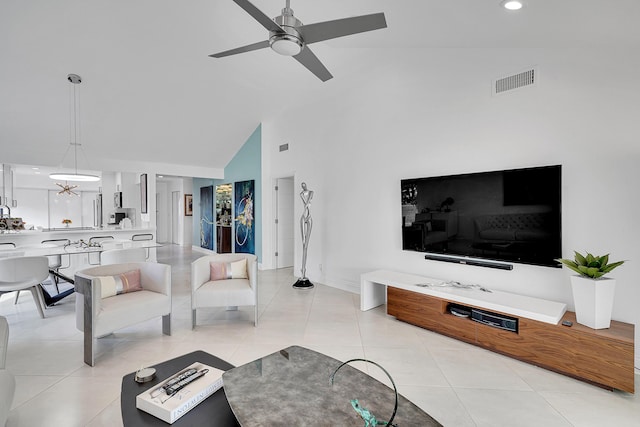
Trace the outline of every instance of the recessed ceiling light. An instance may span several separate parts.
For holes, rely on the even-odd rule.
[[[32,167],[32,170],[39,170],[39,168],[37,167]]]
[[[523,8],[524,4],[522,1],[518,0],[505,0],[501,2],[501,6],[509,10],[518,10],[522,8]]]

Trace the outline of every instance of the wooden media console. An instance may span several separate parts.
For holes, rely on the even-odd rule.
[[[573,312],[566,311],[564,304],[497,291],[486,292],[476,289],[458,289],[425,287],[425,283],[435,282],[434,279],[391,272],[385,270],[363,274],[361,278],[361,309],[366,310],[379,301],[381,285],[386,289],[385,296],[388,314],[398,319],[459,340],[609,389],[616,389],[634,393],[634,325],[612,320],[610,329],[595,330],[577,323]],[[451,314],[451,306],[479,310],[517,320],[517,331],[507,330]],[[572,321],[572,326],[561,325],[563,321]],[[526,312],[527,307],[534,307],[533,313]],[[511,299],[513,306],[507,304]]]

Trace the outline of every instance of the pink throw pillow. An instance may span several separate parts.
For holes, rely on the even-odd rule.
[[[210,280],[212,281],[229,279],[227,272],[227,267],[228,263],[218,262],[210,262]]]
[[[112,276],[107,276],[97,277],[96,279],[100,280],[101,286],[101,297],[104,298],[126,293],[139,291],[143,290],[140,277],[140,270],[136,269]]]

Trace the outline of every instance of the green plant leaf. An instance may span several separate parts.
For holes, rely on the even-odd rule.
[[[555,261],[559,262],[567,266],[570,266],[577,267],[577,265],[575,262],[575,261],[567,259],[556,259]]]
[[[600,273],[599,267],[590,267],[588,268],[587,269],[587,275],[594,278],[599,277],[596,275]]]
[[[594,258],[592,261],[588,262],[587,266],[590,268],[600,268],[601,265],[597,258]]]
[[[602,269],[603,273],[608,273],[612,271],[615,268],[623,264],[626,261],[620,261],[608,265],[606,266]]]
[[[588,265],[592,263],[595,259],[593,255],[589,253],[587,253],[586,260],[586,264]]]
[[[565,259],[559,259],[555,261],[557,261],[561,262],[564,265],[570,269],[582,275],[583,274],[578,268],[578,266],[574,261]]]
[[[624,263],[626,261],[619,261],[608,265],[610,253],[600,256],[595,256],[592,254],[587,252],[585,256],[574,250],[575,257],[575,261],[567,259],[556,259],[555,261],[559,262],[582,276],[598,279]]]

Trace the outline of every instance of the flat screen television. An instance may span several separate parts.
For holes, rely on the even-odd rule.
[[[561,165],[548,166],[401,180],[402,222],[402,246],[404,250],[425,252],[428,259],[511,269],[510,262],[555,267],[561,267],[554,259],[561,258]]]

